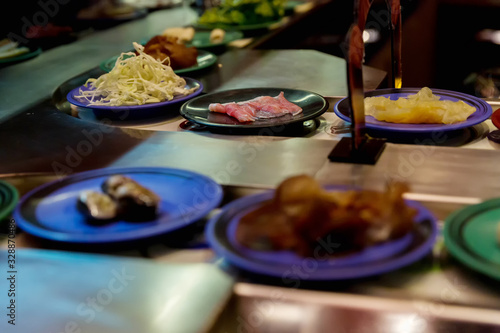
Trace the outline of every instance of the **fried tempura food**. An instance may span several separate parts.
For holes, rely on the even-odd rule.
[[[215,44],[216,43],[222,43],[224,39],[225,33],[224,29],[216,28],[212,30],[209,37],[210,42]]]
[[[416,210],[406,205],[402,195],[409,188],[404,183],[391,183],[384,192],[355,190],[332,192],[325,191],[312,177],[301,175],[286,180],[279,185],[272,200],[244,216],[239,223],[236,233],[237,240],[248,248],[267,250],[291,250],[302,256],[312,256],[320,245],[322,240],[337,244],[336,254],[344,254],[386,241],[402,237],[413,228]]]
[[[370,115],[381,121],[396,123],[423,124],[423,123],[434,124],[451,124],[464,121],[472,114],[476,111],[476,108],[462,101],[441,100],[439,96],[433,94],[431,89],[424,87],[416,94],[409,95],[405,98],[401,97],[396,100],[392,100],[387,97],[382,96],[365,98],[365,109],[366,115]]]
[[[149,40],[144,47],[144,51],[159,61],[163,61],[168,57],[170,60],[170,66],[175,70],[195,66],[197,63],[198,50],[194,47],[187,47],[183,44],[178,43],[177,38],[168,36],[158,35]]]
[[[195,33],[195,32],[194,28],[190,27],[172,27],[165,29],[162,33],[162,35],[171,37],[175,37],[177,38],[179,43],[184,44],[185,44],[192,41],[194,37]]]

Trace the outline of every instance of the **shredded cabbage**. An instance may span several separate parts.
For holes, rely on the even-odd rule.
[[[168,100],[172,100],[175,96],[191,94],[197,88],[185,89],[186,82],[183,78],[175,74],[173,70],[169,65],[170,61],[168,57],[162,61],[159,61],[144,52],[144,46],[134,42],[133,45],[138,55],[133,52],[122,53],[117,60],[113,69],[108,73],[103,75],[96,79],[91,77],[85,84],[85,87],[93,88],[85,91],[80,88],[80,95],[75,97],[86,99],[90,105],[123,106],[139,105],[162,102]]]

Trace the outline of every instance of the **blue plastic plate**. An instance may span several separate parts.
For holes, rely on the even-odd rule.
[[[415,227],[413,231],[399,239],[367,248],[357,253],[339,257],[328,256],[327,253],[335,250],[326,248],[319,250],[317,256],[308,258],[301,257],[290,251],[261,251],[250,249],[237,242],[235,232],[241,217],[260,206],[273,197],[275,192],[271,191],[241,198],[232,202],[224,207],[221,212],[212,218],[207,225],[206,232],[207,240],[216,253],[235,266],[253,273],[288,279],[296,278],[293,267],[302,267],[307,274],[297,277],[304,280],[341,280],[358,278],[380,274],[395,270],[410,264],[420,259],[430,252],[436,240],[438,233],[437,220],[428,210],[416,202],[407,200],[408,205],[417,209],[418,214],[415,220]],[[329,186],[327,190],[345,190],[345,187]]]
[[[96,105],[90,106],[88,101],[75,97],[80,94],[80,89],[84,91],[92,90],[90,87],[80,86],[70,91],[67,95],[67,101],[76,106],[85,108],[92,109],[97,116],[106,117],[113,119],[138,118],[145,118],[156,115],[173,106],[186,101],[200,94],[203,90],[203,86],[201,82],[193,79],[184,77],[187,89],[196,88],[194,92],[185,96],[178,96],[169,101],[141,105],[123,106],[116,106]]]
[[[452,124],[403,124],[386,122],[377,120],[372,116],[365,116],[366,128],[375,130],[392,131],[414,132],[423,133],[437,131],[446,131],[462,129],[481,123],[490,117],[492,113],[492,109],[490,105],[480,98],[470,95],[458,92],[432,88],[433,94],[441,97],[441,100],[462,101],[476,108],[476,111],[463,122]],[[365,93],[365,97],[383,96],[395,100],[399,98],[418,93],[422,88],[403,88],[399,89],[383,89],[370,91]],[[345,121],[351,122],[348,99],[344,98],[338,102],[334,107],[335,114]]]
[[[41,186],[29,192],[21,199],[14,212],[13,216],[21,229],[35,236],[55,241],[75,243],[104,243],[123,242],[156,236],[170,232],[193,223],[202,218],[213,209],[219,205],[223,193],[221,187],[211,179],[203,175],[189,171],[169,168],[104,168],[71,175],[59,181],[55,181]],[[141,222],[115,221],[98,225],[91,223],[77,208],[77,200],[80,193],[85,190],[101,191],[100,186],[107,177],[116,174],[122,174],[128,176],[153,191],[161,197],[158,217],[154,220]]]

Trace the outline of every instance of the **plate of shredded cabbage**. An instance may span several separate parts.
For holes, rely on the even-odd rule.
[[[139,114],[146,115],[150,113],[143,110],[155,111],[187,100],[200,94],[203,89],[202,83],[193,79],[178,76],[171,67],[157,60],[144,52],[144,46],[134,42],[134,47],[138,54],[131,52],[122,53],[119,60],[110,72],[102,75],[98,78],[89,78],[85,84],[70,91],[67,95],[67,100],[72,104],[78,107],[88,108],[110,117],[115,113],[125,110],[130,112],[135,111]]]
[[[365,92],[365,114],[366,128],[374,130],[408,132],[416,132],[421,133],[433,131],[446,131],[462,129],[481,123],[490,117],[492,113],[492,107],[483,100],[474,96],[459,92],[440,89],[418,88],[403,88],[399,89],[382,89]],[[349,100],[345,97],[334,106],[334,112],[343,120],[351,122]]]

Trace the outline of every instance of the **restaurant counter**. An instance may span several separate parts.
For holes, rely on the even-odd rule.
[[[382,191],[388,180],[405,180],[412,188],[405,198],[418,201],[435,214],[442,229],[444,219],[456,210],[500,195],[500,184],[494,181],[500,176],[498,147],[487,140],[486,135],[493,127],[490,121],[435,138],[423,136],[392,136],[376,165],[366,165],[330,162],[327,156],[341,138],[349,135],[348,125],[333,113],[333,106],[347,94],[345,60],[312,50],[267,50],[233,47],[220,54],[216,66],[191,75],[204,84],[204,93],[250,87],[277,87],[309,90],[324,96],[331,106],[321,117],[290,128],[245,133],[190,125],[186,130],[181,126],[186,120],[176,113],[152,120],[103,122],[83,110],[72,108],[65,98],[67,91],[102,73],[99,62],[129,48],[130,42],[186,22],[180,7],[152,13],[143,19],[124,24],[43,53],[39,57],[0,70],[3,81],[0,132],[1,152],[0,179],[14,185],[22,195],[40,185],[78,172],[107,167],[167,167],[191,170],[210,177],[223,186],[224,200],[209,216],[214,216],[222,206],[244,196],[271,189],[288,177],[299,174],[309,174],[323,184],[347,185]],[[309,282],[306,277],[291,285],[281,280],[236,271],[207,247],[203,232],[206,220],[201,220],[193,226],[149,243],[138,243],[133,247],[118,248],[55,243],[31,236],[19,230],[16,236],[16,245],[20,252],[19,270],[31,272],[25,281],[36,284],[35,262],[42,260],[55,269],[53,273],[43,275],[44,281],[54,278],[46,293],[36,292],[41,297],[53,295],[55,302],[44,311],[53,319],[41,328],[55,330],[76,317],[88,332],[116,331],[133,333],[135,325],[127,326],[127,319],[119,316],[134,314],[129,321],[160,324],[143,327],[150,332],[165,330],[170,313],[192,322],[185,326],[218,332],[314,332],[332,326],[344,332],[434,332],[463,330],[500,332],[498,281],[475,273],[453,259],[447,251],[440,236],[431,253],[416,263],[392,272],[351,281]],[[117,266],[129,259],[141,269],[157,271],[158,276],[173,274],[177,266],[205,270],[208,277],[204,288],[216,288],[202,298],[206,309],[211,306],[210,299],[217,299],[216,309],[197,317],[188,306],[178,308],[179,312],[169,312],[170,306],[134,310],[129,304],[134,297],[145,302],[145,295],[159,304],[150,288],[166,288],[165,294],[175,298],[160,280],[149,279],[117,297],[124,302],[111,302],[98,321],[86,323],[72,312],[49,312],[64,304],[77,307],[82,298],[99,292],[99,282],[64,297],[64,291],[73,290],[70,281],[62,288],[57,269],[66,270],[76,277],[88,267],[96,272],[109,260]],[[387,73],[367,66],[364,70],[365,90],[372,90],[384,84]],[[112,255],[116,260],[82,257],[83,252]],[[189,299],[177,300],[183,305],[200,301],[187,292]],[[92,149],[80,155],[82,142],[90,144]],[[37,299],[28,309],[33,312],[41,301]],[[23,269],[23,257],[33,265]],[[8,249],[8,239],[4,236],[2,246]],[[203,263],[209,263],[211,268],[196,268]],[[106,281],[105,275],[99,275],[95,281]],[[110,319],[122,318],[116,327]],[[186,331],[177,325],[178,330],[166,330],[175,333]],[[72,263],[72,255],[79,259]],[[222,277],[221,271],[230,276]]]

